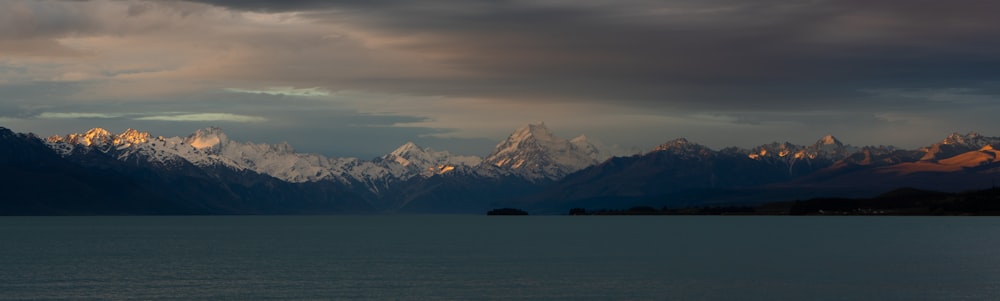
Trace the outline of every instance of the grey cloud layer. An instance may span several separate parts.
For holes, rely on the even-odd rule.
[[[223,121],[227,131],[261,142],[287,141],[305,149],[330,153],[379,154],[407,140],[443,143],[429,147],[482,155],[510,130],[528,122],[545,121],[563,135],[587,134],[620,145],[647,147],[682,135],[713,146],[750,145],[779,139],[806,144],[829,132],[856,144],[879,143],[878,136],[898,139],[886,142],[915,147],[954,131],[989,131],[999,110],[1000,78],[1000,1],[792,1],[687,0],[554,1],[361,0],[339,1],[251,0],[151,1],[8,1],[0,3],[0,121],[31,131],[63,133],[93,126],[140,127],[172,136]],[[147,120],[103,117],[140,111]]]
[[[450,92],[472,95],[512,95],[524,99],[554,98],[622,101],[706,109],[797,109],[849,104],[890,107],[898,104],[863,91],[874,89],[954,88],[985,89],[1000,76],[1000,18],[1000,2],[984,1],[615,1],[208,1],[203,2],[245,10],[268,11],[299,11],[319,22],[347,22],[388,37],[401,39],[393,47],[414,52],[434,53],[438,61],[481,75],[460,79],[467,86]],[[413,90],[435,93],[438,86],[455,84],[450,80],[413,83]]]

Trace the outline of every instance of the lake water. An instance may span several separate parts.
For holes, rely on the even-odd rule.
[[[726,300],[1000,300],[1000,219],[971,217],[824,217],[544,216],[515,217],[493,216],[201,216],[179,217],[0,217],[0,300],[311,300]]]

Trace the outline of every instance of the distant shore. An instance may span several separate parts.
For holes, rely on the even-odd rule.
[[[622,210],[609,209],[589,210],[585,208],[574,208],[569,210],[568,215],[806,215],[847,216],[1000,216],[1000,189],[994,188],[990,189],[957,193],[947,193],[906,188],[902,188],[871,198],[817,198],[805,200],[766,203],[758,206],[728,206],[673,208],[655,208],[647,206],[638,206]]]

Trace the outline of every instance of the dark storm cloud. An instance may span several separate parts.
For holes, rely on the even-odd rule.
[[[876,89],[949,88],[981,88],[1000,78],[1000,17],[1000,2],[988,1],[724,1],[419,1],[202,1],[241,10],[270,11],[297,11],[320,22],[347,23],[387,37],[405,39],[393,46],[406,51],[435,54],[437,60],[480,76],[461,79],[469,84],[457,89],[453,80],[407,81],[412,91],[479,96],[512,96],[523,99],[601,100],[708,109],[784,109],[821,108],[852,104],[887,108],[899,105],[862,91]],[[374,85],[391,79],[374,79],[360,84]]]

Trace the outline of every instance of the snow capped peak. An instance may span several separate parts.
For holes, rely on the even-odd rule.
[[[59,136],[54,136],[47,138],[47,141],[51,143],[56,143],[60,142],[72,145],[94,146],[97,145],[108,145],[114,143],[114,135],[102,128],[92,128],[83,134],[75,133],[69,134],[63,137]]]
[[[504,141],[497,145],[498,148],[506,144],[516,146],[529,140],[554,141],[560,140],[560,138],[556,137],[546,126],[543,121],[537,124],[529,124],[516,130]]]
[[[786,142],[781,143],[773,142],[774,143],[762,145],[755,147],[749,151],[748,157],[752,159],[779,158],[786,160],[794,160],[801,159],[807,156],[807,155],[802,146],[799,146]],[[819,141],[825,140],[824,138]]]
[[[819,158],[836,161],[845,158],[853,153],[857,152],[859,149],[850,145],[846,145],[832,135],[826,135],[811,146],[803,148],[800,152],[795,154],[794,158],[799,159],[815,159]]]
[[[529,124],[516,130],[505,140],[497,145],[493,153],[484,159],[483,163],[511,171],[530,179],[559,179],[567,174],[598,163],[604,153],[595,145],[587,141],[586,137],[578,137],[574,139],[575,142],[555,136],[542,122],[537,124]]]
[[[685,138],[678,138],[662,144],[654,148],[650,153],[656,153],[661,152],[671,154],[676,156],[693,157],[704,157],[711,156],[714,152],[709,148],[699,144],[690,142]]]
[[[89,130],[83,134],[87,137],[110,137],[112,134],[108,131],[102,128],[93,128]]]
[[[516,156],[518,153],[533,152],[543,152],[550,148],[556,148],[561,147],[568,148],[570,144],[569,140],[562,139],[553,135],[543,123],[536,124],[529,124],[514,131],[508,138],[497,145],[495,151],[487,159],[505,156],[510,155]],[[512,162],[500,160],[492,163],[500,168]],[[513,163],[517,166],[513,168],[519,168],[522,164]]]
[[[827,134],[816,142],[817,145],[844,145],[837,138],[832,135]]]
[[[943,139],[941,143],[944,144],[956,144],[961,142],[964,141],[964,136],[956,132],[953,132]]]
[[[412,142],[407,142],[390,153],[389,155],[397,157],[404,157],[412,153],[421,153],[425,150]]]
[[[86,145],[102,145],[110,143],[113,139],[113,135],[108,131],[102,128],[93,128],[84,133],[82,136],[76,136],[76,143]]]
[[[391,160],[396,162],[404,166],[408,166],[412,164],[411,159],[423,158],[427,158],[427,152],[422,148],[412,142],[407,142],[393,151],[389,154],[383,157],[383,159]]]
[[[63,143],[72,146],[82,145],[83,146],[115,146],[121,148],[126,148],[137,145],[146,143],[151,140],[151,135],[147,132],[135,130],[130,128],[116,135],[102,128],[93,128],[82,134],[76,133],[69,134],[65,136],[53,135],[45,140],[51,144]]]
[[[964,135],[957,133],[952,133],[940,142],[919,149],[926,154],[920,160],[932,160],[943,159],[964,152],[980,149],[988,145],[995,147],[1000,146],[1000,137],[989,137],[983,136],[976,132],[970,132]]]
[[[654,152],[674,149],[679,148],[684,148],[686,145],[691,144],[686,138],[676,138],[678,139],[671,140],[656,147],[652,151]]]
[[[941,143],[948,145],[966,145],[972,143],[974,143],[978,140],[982,140],[983,136],[976,132],[969,132],[968,134],[964,135],[955,132],[946,137]]]
[[[228,143],[228,138],[221,128],[215,127],[208,127],[210,128],[200,129],[194,133],[185,138],[184,142],[189,145],[197,149],[216,148],[216,149]]]
[[[394,162],[417,172],[421,175],[426,177],[435,174],[439,174],[454,170],[456,166],[473,166],[478,164],[482,161],[479,157],[471,156],[457,156],[445,151],[435,151],[428,148],[423,148],[412,142],[407,142],[392,152],[382,157],[382,160]]]
[[[122,133],[114,137],[113,144],[119,146],[129,146],[147,142],[151,137],[148,132],[141,132],[130,128]]]

